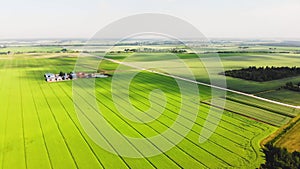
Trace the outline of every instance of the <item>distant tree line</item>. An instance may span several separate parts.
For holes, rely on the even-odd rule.
[[[79,53],[79,51],[69,50],[68,50],[64,48],[60,50],[52,50],[46,51],[40,50],[24,51],[18,51],[14,52],[10,51],[4,52],[0,52],[0,55],[5,55],[13,53],[15,54],[19,54],[32,53]]]
[[[125,52],[137,52],[137,49],[124,49]]]
[[[188,52],[184,49],[171,49],[171,52],[174,53],[185,53]]]
[[[250,51],[242,50],[244,51],[240,50],[238,51],[217,51],[217,53],[292,53],[289,51],[273,51],[269,50],[261,51],[252,51],[248,50]]]
[[[273,144],[269,143],[267,144],[266,144],[264,150],[263,148],[263,153],[264,151],[266,161],[264,165],[263,163],[260,168],[265,169],[299,169],[300,167],[300,152],[296,152],[296,151],[292,153],[288,152],[286,148],[281,148],[273,146]]]
[[[137,52],[144,53],[142,52],[153,53],[160,53],[164,52],[177,53],[187,53],[187,50],[183,49],[174,48],[170,49],[161,49],[149,48],[135,49],[131,49],[128,48],[124,49],[124,51],[117,51],[116,53],[123,53],[123,52],[127,53],[134,52],[132,53]],[[115,53],[113,50],[112,52],[109,53]]]
[[[289,90],[296,91],[300,92],[300,82],[297,84],[292,83],[294,82],[287,82],[285,86],[284,87],[284,88]]]
[[[275,80],[284,78],[296,76],[300,75],[300,68],[298,67],[273,67],[275,66],[269,67],[259,67],[251,66],[248,68],[244,68],[237,70],[229,70],[222,73],[220,73],[220,74],[232,77],[255,81],[260,82]]]

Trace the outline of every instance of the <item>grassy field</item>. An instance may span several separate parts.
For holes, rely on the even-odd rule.
[[[81,126],[74,108],[72,88],[72,81],[52,83],[45,82],[42,75],[47,72],[57,73],[60,71],[69,72],[73,70],[77,54],[64,53],[47,53],[61,50],[61,48],[51,47],[12,47],[10,48],[2,48],[0,51],[24,52],[24,54],[0,55],[0,87],[1,93],[0,100],[3,104],[0,108],[1,115],[0,122],[0,168],[256,168],[264,161],[260,146],[260,141],[297,115],[300,111],[235,94],[228,93],[226,101],[222,95],[217,99],[226,103],[225,111],[216,130],[206,142],[199,143],[200,131],[204,129],[211,130],[205,127],[205,122],[211,125],[215,125],[217,120],[219,106],[210,104],[211,96],[209,87],[199,86],[199,93],[201,102],[194,105],[184,105],[186,114],[179,114],[182,98],[176,81],[171,78],[147,72],[140,72],[132,81],[129,88],[130,104],[141,111],[147,111],[151,106],[155,107],[153,113],[145,113],[149,117],[153,117],[163,109],[163,112],[159,118],[152,122],[144,124],[137,123],[125,118],[116,110],[116,105],[121,107],[134,118],[138,119],[137,115],[131,113],[131,108],[123,97],[119,98],[119,102],[115,102],[112,97],[111,78],[97,79],[95,89],[88,83],[88,79],[78,79],[81,83],[81,92],[86,94],[81,96],[82,103],[89,103],[85,96],[92,92],[96,93],[98,106],[104,118],[114,129],[123,134],[135,138],[148,138],[159,134],[170,128],[179,116],[188,122],[179,124],[186,129],[193,113],[189,106],[199,106],[196,122],[188,134],[178,145],[165,138],[167,142],[174,145],[173,149],[153,157],[146,157],[141,154],[142,158],[134,159],[111,154],[94,143]],[[227,53],[220,55],[225,70],[251,66],[267,66],[261,60],[270,60],[273,66],[286,66],[296,62],[298,54],[289,54]],[[283,99],[287,93],[274,95],[273,92],[289,92],[282,90],[274,90],[281,86],[287,79],[275,81],[261,83],[245,81],[240,79],[226,78],[229,88],[235,89],[294,104],[298,104],[297,99]],[[120,60],[126,57],[130,56],[129,62],[138,64],[171,65],[168,69],[178,75],[185,76],[172,55],[164,53],[142,53],[130,54],[123,53],[119,54],[111,54],[107,57]],[[199,81],[209,82],[205,68],[193,54],[181,54],[177,56],[186,62],[196,76]],[[112,73],[118,65],[104,60],[98,69]],[[151,96],[154,101],[150,103],[149,98],[151,90],[159,89],[163,91],[167,101],[165,106],[163,96],[156,94]],[[129,67],[120,74],[124,81],[128,79],[129,71],[137,71]],[[253,47],[250,51],[269,50],[264,47]],[[95,124],[94,129],[98,131],[101,137],[106,140],[99,127]],[[199,96],[188,91],[185,97],[191,98]],[[116,140],[106,141],[114,151],[118,150],[109,141],[116,142]],[[120,86],[117,91],[124,94],[127,89]],[[85,118],[87,123],[92,124],[95,119]],[[83,115],[88,107],[79,107]],[[225,51],[236,50],[236,47],[227,47]],[[212,105],[214,109],[211,114],[207,113]],[[220,78],[217,72],[210,77]],[[288,79],[296,82],[300,77]],[[204,58],[211,54],[200,54]],[[172,131],[176,135],[182,135],[177,131]],[[213,117],[206,122],[208,115]],[[296,95],[292,91],[291,96]],[[16,159],[19,163],[15,163]]]
[[[299,98],[299,92],[275,91],[278,89],[286,84],[286,83],[291,81],[297,83],[300,81],[300,76],[296,77],[282,79],[265,82],[256,82],[235,78],[230,77],[226,77],[227,85],[228,88],[248,93],[255,94],[268,98],[278,100],[287,103],[296,105],[300,105],[299,99],[292,99],[295,98]],[[224,54],[219,54],[221,60],[223,65],[224,70],[230,70],[235,69],[246,68],[250,66],[279,66],[298,66],[299,54],[273,53],[226,53]],[[129,54],[113,54],[107,55],[107,57],[121,60],[126,57],[131,57],[125,61],[140,65],[142,64],[149,65],[151,60],[153,66],[162,65],[171,65],[168,69],[171,71],[176,72],[176,74],[182,76],[186,76],[186,74],[183,74],[177,63],[174,58],[171,54],[168,55],[160,53],[151,53],[153,54],[145,53],[133,53]],[[209,83],[209,78],[204,65],[199,62],[199,58],[194,54],[178,54],[178,57],[184,60],[185,62],[193,72],[198,81]],[[219,75],[220,72],[216,72],[210,75],[211,78],[219,79],[224,75]],[[208,58],[213,54],[200,54],[199,56],[202,58]],[[286,99],[285,93],[289,94],[289,98]]]
[[[157,156],[140,158],[136,159],[114,155],[104,150],[93,142],[87,135],[81,126],[76,115],[72,98],[72,82],[46,83],[42,75],[46,72],[72,71],[76,60],[73,54],[52,54],[44,58],[36,55],[31,58],[29,54],[23,55],[0,56],[0,89],[2,93],[0,97],[1,105],[0,110],[1,114],[0,123],[0,168],[181,168],[256,168],[264,161],[259,142],[278,128],[243,115],[254,117],[254,113],[267,122],[272,114],[277,117],[271,120],[275,123],[281,124],[286,121],[286,117],[279,116],[277,111],[284,113],[293,112],[284,108],[273,110],[272,105],[266,104],[261,107],[249,104],[248,105],[236,102],[230,103],[235,112],[225,111],[215,132],[205,143],[199,144],[199,133],[203,128],[205,120],[208,115],[209,105],[199,103],[200,108],[195,124],[183,141],[170,150]],[[178,116],[178,108],[180,104],[180,97],[178,87],[173,79],[141,71],[135,78],[130,87],[130,98],[133,105],[142,110],[149,108],[148,96],[151,90],[158,88],[165,92],[167,99],[166,108],[163,113],[156,121],[143,125],[135,123],[121,116],[117,110],[111,97],[111,78],[96,79],[96,87],[97,103],[107,121],[122,134],[138,138],[153,136],[165,131],[174,121]],[[210,88],[199,86],[202,102],[210,99]],[[116,64],[106,62],[101,65],[102,69],[114,70]],[[158,108],[162,103],[160,96],[154,95],[155,104]],[[91,89],[88,83],[82,87],[83,92]],[[128,107],[120,101],[121,106],[126,110]],[[119,88],[121,93],[127,89]],[[123,72],[124,79],[128,72]],[[260,116],[259,112],[267,113]],[[85,84],[85,79],[79,79]],[[218,116],[213,112],[212,116]],[[215,121],[208,121],[209,124]],[[189,108],[184,111],[189,112]],[[188,121],[188,117],[183,117]]]
[[[277,101],[284,102],[295,105],[299,105],[300,95],[300,93],[298,92],[292,91],[285,89],[279,89],[281,90],[277,90],[266,92],[261,93],[257,94],[259,96],[272,99]]]

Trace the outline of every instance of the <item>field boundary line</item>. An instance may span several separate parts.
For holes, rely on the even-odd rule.
[[[299,122],[300,122],[300,115],[297,116],[289,121],[288,123],[282,126],[272,134],[267,137],[260,142],[260,146],[263,148],[265,148],[265,146],[267,143],[271,143],[274,144],[282,137],[286,134]]]
[[[25,132],[24,117],[24,111],[23,107],[24,109],[23,94],[22,87],[20,86],[24,86],[22,84],[22,80],[24,79],[20,78],[19,81],[19,88],[20,100],[21,116],[22,134],[23,140],[24,156],[25,168],[27,169],[28,167],[27,157],[26,146]],[[20,69],[18,70],[19,76],[22,74]]]
[[[3,126],[3,136],[2,140],[1,140],[3,144],[1,145],[0,145],[2,150],[1,155],[1,169],[3,169],[5,162],[4,163],[5,150],[4,152],[6,139],[7,129],[8,113],[9,108],[9,104],[5,105],[7,106],[5,111],[5,115],[4,119],[5,118]],[[9,58],[9,63],[6,63],[5,66],[5,70],[6,74],[8,72],[7,65],[11,65],[12,64],[12,60],[13,59]],[[9,93],[7,99],[9,100],[11,97],[11,96]],[[12,79],[11,75],[10,77],[9,75],[9,79]],[[2,82],[2,86],[4,83],[5,82]],[[8,93],[10,92],[6,92]]]

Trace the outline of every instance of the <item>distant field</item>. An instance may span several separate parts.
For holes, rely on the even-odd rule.
[[[285,89],[280,89],[282,90],[278,90],[262,93],[256,94],[259,96],[272,99],[277,101],[284,102],[295,105],[300,105],[300,93],[298,92],[292,91]]]
[[[226,100],[222,98],[220,98],[220,100],[224,100],[226,103],[225,108],[226,110],[231,112],[238,113],[245,116],[249,118],[252,118],[256,120],[261,121],[265,123],[279,127],[284,124],[288,123],[288,121],[292,118],[290,117],[285,116],[287,115],[278,114],[278,112],[274,112],[270,110],[267,109],[266,111],[263,106],[260,108],[256,107],[253,105],[248,105],[247,102],[240,102],[239,100],[231,99],[227,98]]]
[[[147,158],[133,159],[114,155],[97,146],[85,133],[78,121],[72,100],[72,82],[46,83],[43,78],[44,72],[57,72],[62,71],[67,72],[72,71],[77,58],[65,56],[69,54],[57,54],[47,58],[39,57],[31,58],[24,55],[0,56],[0,79],[1,93],[0,100],[3,106],[0,107],[1,116],[0,123],[0,167],[5,168],[142,168],[226,168],[230,167],[239,168],[256,168],[263,162],[263,155],[260,149],[259,142],[278,128],[228,111],[223,114],[221,122],[211,138],[203,144],[199,144],[199,135],[208,114],[209,105],[199,103],[200,109],[195,124],[191,131],[182,142],[166,153],[156,156]],[[137,138],[153,136],[165,130],[178,117],[178,106],[180,106],[180,96],[174,80],[163,76],[144,72],[139,74],[133,81],[130,87],[130,95],[133,105],[145,111],[149,105],[147,101],[149,92],[154,89],[159,88],[164,91],[168,100],[166,109],[161,117],[154,122],[144,125],[139,125],[121,117],[114,107],[114,103],[111,98],[110,78],[96,80],[96,88],[97,102],[107,120],[121,133]],[[247,114],[251,116],[250,110],[259,110],[254,113],[262,112],[267,113],[272,112],[250,105],[244,105],[239,109],[234,109],[241,114]],[[201,100],[206,101],[210,96],[209,88],[199,86]],[[117,65],[105,61],[100,68],[109,70],[113,70]],[[152,103],[161,106],[160,96],[154,96],[156,101]],[[286,113],[285,108],[276,108],[277,111]],[[88,91],[90,86],[85,86],[81,90]],[[273,105],[266,104],[265,109]],[[278,119],[280,123],[286,119]],[[122,74],[126,78],[126,71]],[[84,85],[85,79],[81,79]],[[120,91],[126,90],[121,88]]]
[[[300,110],[291,108],[290,107],[280,106],[282,105],[277,105],[267,102],[260,100],[255,99],[253,98],[247,97],[240,95],[228,93],[227,97],[229,100],[233,100],[246,104],[246,105],[250,105],[254,107],[261,108],[265,110],[268,110],[272,112],[278,112],[285,114],[286,116],[295,117],[300,114]]]
[[[52,46],[46,47],[42,46],[44,47],[34,46],[25,46],[23,47],[10,47],[0,48],[0,52],[8,52],[8,51],[16,53],[17,52],[21,52],[28,53],[32,52],[36,53],[51,52],[57,52],[62,50],[64,48],[62,47],[58,47]]]
[[[278,66],[276,67],[285,66],[298,66],[299,54],[260,53],[228,53],[224,54],[219,54],[220,57],[225,70],[230,70],[235,69],[246,68],[250,66]],[[300,76],[265,82],[256,82],[235,78],[230,77],[226,77],[227,83],[227,88],[249,93],[256,94],[256,93],[261,96],[265,96],[267,98],[273,99],[271,94],[260,95],[263,92],[272,90],[276,90],[291,81],[297,83],[300,81],[300,77]],[[152,61],[154,65],[160,64],[164,64],[173,65],[169,69],[177,72],[175,73],[182,76],[187,76],[182,74],[180,68],[176,67],[176,63],[171,56],[161,53],[134,53],[132,54],[113,54],[107,55],[107,57],[121,60],[126,57],[130,56],[131,59],[127,60],[129,62],[139,64],[150,64],[147,62]],[[184,60],[188,65],[195,75],[198,81],[208,83],[210,82],[207,74],[206,69],[203,64],[199,63],[199,58],[194,54],[178,54],[178,57]],[[300,105],[299,99],[291,99],[287,98],[277,93],[275,99],[284,102],[297,105]],[[221,76],[217,74],[221,72],[217,72],[209,77],[217,79]],[[200,54],[200,57],[204,58],[212,56],[211,54]],[[291,95],[297,97],[298,93],[296,92],[290,92]]]

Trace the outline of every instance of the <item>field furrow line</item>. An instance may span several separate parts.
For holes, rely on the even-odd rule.
[[[146,82],[151,83],[151,80],[147,74],[145,77],[145,78],[149,80]],[[228,121],[226,121],[226,122],[236,126],[240,128],[241,126],[236,125]],[[255,126],[257,125],[253,126],[261,130],[265,130],[259,126]],[[160,81],[165,82],[167,83],[165,80],[165,78],[162,78],[163,79]],[[172,88],[169,89],[174,91],[174,89]],[[242,121],[240,119],[237,120]],[[174,101],[176,101],[175,98]],[[212,115],[213,116],[215,117],[216,116]],[[246,130],[245,127],[244,130]],[[171,99],[173,99],[172,97]]]
[[[103,166],[104,169],[105,167],[104,165],[103,162],[100,161],[102,160],[100,160],[98,155],[96,155],[96,153],[93,149],[89,143],[88,145],[96,157],[95,157],[100,165]],[[68,98],[72,101],[70,102],[73,102],[72,98],[67,93],[62,87],[63,86],[59,85],[61,89],[63,89],[64,93],[66,93]],[[56,64],[50,63],[48,62],[50,68],[52,68],[54,70],[58,70],[54,65]],[[124,162],[124,159],[120,158],[124,163],[124,166],[125,164],[128,168],[129,165]],[[83,136],[85,141],[88,142],[87,139]],[[55,90],[51,87],[51,84],[48,85],[53,89],[51,90]],[[42,74],[45,72],[40,72],[42,76]],[[67,111],[66,113],[70,116],[70,113],[69,115]],[[75,121],[71,118],[71,119],[73,122]],[[82,134],[82,132],[80,131],[78,132]],[[62,105],[64,106],[63,103]],[[45,64],[44,62],[43,64]],[[72,106],[74,106],[73,104]],[[75,146],[74,148],[76,148]]]
[[[129,123],[124,121],[129,126],[138,133],[142,136],[143,136],[141,133],[136,130],[136,128],[132,127]],[[177,166],[178,164],[178,167],[182,168],[178,163],[169,157],[171,161],[173,161]],[[135,145],[132,145],[131,142],[128,141],[135,149],[141,153]],[[111,109],[104,104],[103,105],[113,113],[116,115]],[[85,103],[91,104],[87,101],[85,99],[85,98],[81,96],[83,100],[84,100],[87,102]],[[114,126],[109,120],[108,123],[112,126]],[[118,128],[114,127],[118,132],[120,132]],[[151,141],[150,143],[155,146]],[[121,119],[120,116],[117,115],[120,119]],[[94,126],[97,130],[98,130],[96,126]],[[98,98],[97,99],[96,97],[97,101],[99,101]],[[145,157],[143,157],[146,159],[149,159]],[[157,149],[160,151],[162,150]],[[143,154],[140,155],[144,156]],[[97,110],[94,111],[97,112]],[[102,133],[101,135],[103,136]],[[127,140],[126,137],[125,139]],[[117,151],[116,152],[117,154]]]
[[[65,136],[63,135],[60,127],[54,114],[50,104],[49,103],[48,98],[47,98],[43,89],[41,86],[41,82],[37,81],[36,82],[37,84],[40,92],[43,97],[46,104],[46,106],[50,112],[50,114],[54,122],[55,126],[58,131],[58,133],[61,137],[63,141],[65,147],[66,147],[69,154],[72,159],[72,161],[75,167],[78,168],[77,162],[76,162],[68,144],[67,144]],[[36,79],[40,79],[40,74],[37,74],[35,70],[34,72]]]
[[[199,148],[211,155],[214,156],[216,155],[209,153],[211,152],[206,152],[208,151],[202,148],[203,147],[198,147],[197,143],[196,145],[195,144],[195,143],[189,140],[190,143],[193,144]],[[180,149],[185,153],[192,157],[194,159],[201,163],[203,163],[194,157],[192,155],[181,148]],[[150,126],[147,124],[146,125],[151,129],[157,133],[159,134],[159,132],[158,131],[154,129]],[[98,102],[100,102],[104,105],[108,104],[106,103],[107,104],[103,103],[98,97],[96,98]],[[227,165],[231,165],[225,161],[223,161],[221,158],[220,160],[217,156],[217,160],[218,158],[219,160],[224,162],[225,163],[227,163]],[[182,136],[181,134],[173,130],[173,132],[174,132]],[[171,143],[173,144],[174,143],[170,140],[169,140],[166,138]],[[107,98],[108,99],[106,95],[102,95],[102,96]],[[112,112],[116,114],[115,111],[112,111]],[[132,128],[135,130],[136,130],[134,127]],[[130,113],[132,112],[127,112]],[[121,117],[120,118],[123,120]]]
[[[188,138],[184,138],[186,139],[191,143],[200,148],[206,151],[210,154],[215,156],[220,160],[226,163],[229,165],[231,165],[225,161],[223,161],[224,160],[218,157],[214,154],[205,149],[204,149],[197,144],[193,142],[193,141]],[[214,143],[212,144],[215,144],[220,147],[242,158],[247,161],[244,157],[242,157],[239,155],[233,152],[227,148],[224,147],[210,140],[207,141]],[[126,100],[125,102],[124,98],[123,98],[119,97],[124,101],[124,104],[119,103],[115,103],[121,105],[119,106],[126,105]],[[161,124],[168,128],[169,126],[165,124],[159,120],[156,120]],[[159,132],[151,126],[150,127],[147,123],[146,125],[147,125],[152,129],[158,133],[158,134],[161,132]],[[179,123],[177,123],[184,127],[188,129],[190,129],[184,125],[185,124]],[[181,116],[187,120],[193,122],[190,119],[184,116]],[[165,116],[173,121],[175,120],[169,117],[164,114],[161,115]],[[193,132],[198,135],[199,133],[193,130],[190,130]],[[127,112],[132,114],[132,115],[136,117],[136,116],[129,111],[126,110]],[[182,136],[180,132],[179,134],[178,132],[173,130],[173,131]],[[177,115],[176,113],[172,112],[172,110],[168,110],[171,112]],[[150,117],[154,117],[152,116],[148,114],[146,114]],[[141,109],[137,107],[140,111],[142,111]],[[136,120],[142,120],[140,119],[136,118],[138,119]],[[143,104],[142,101],[141,104]],[[170,140],[169,140],[169,141],[173,142]],[[166,109],[168,109],[167,107]]]

